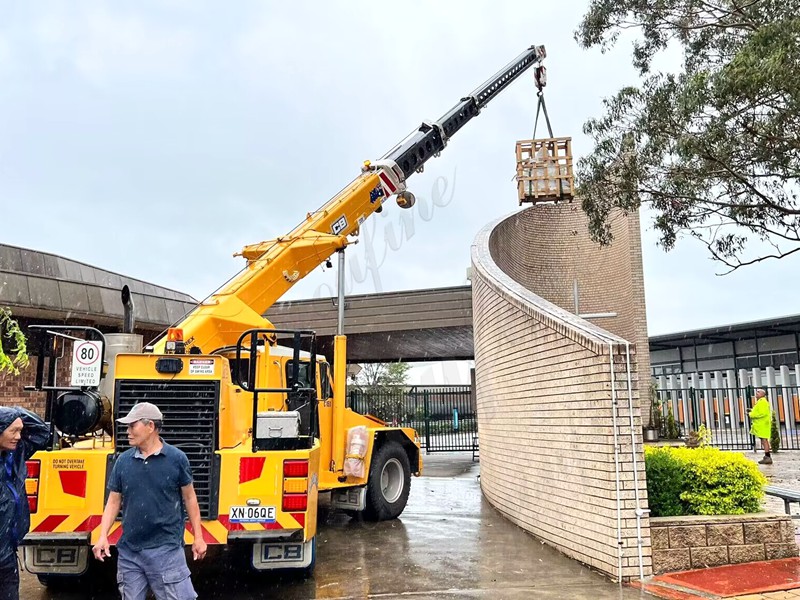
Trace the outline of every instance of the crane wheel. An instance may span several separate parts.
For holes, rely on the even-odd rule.
[[[411,476],[409,459],[403,447],[395,441],[387,441],[376,452],[372,458],[366,497],[365,519],[376,521],[381,521],[393,519],[399,516],[405,508],[410,490],[410,480]]]

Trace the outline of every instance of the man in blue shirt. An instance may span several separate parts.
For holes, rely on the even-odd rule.
[[[0,600],[19,600],[19,575],[16,551],[18,545],[27,533],[30,525],[30,515],[25,483],[27,476],[26,461],[37,451],[45,448],[49,439],[49,428],[40,418],[24,409],[16,407],[0,407]]]
[[[183,535],[184,531],[184,505],[195,535],[192,548],[194,560],[202,559],[206,552],[206,544],[202,537],[201,518],[188,459],[182,451],[164,442],[159,435],[164,416],[154,404],[143,402],[135,405],[126,417],[117,420],[126,425],[130,448],[121,454],[115,462],[108,482],[109,496],[102,518],[100,538],[93,548],[94,556],[101,561],[110,555],[109,532],[124,502],[122,521],[123,533],[117,545],[118,555],[117,578],[122,600],[145,600],[148,587],[158,600],[194,600],[197,596],[192,585],[184,551]]]

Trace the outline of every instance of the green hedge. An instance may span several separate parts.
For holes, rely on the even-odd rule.
[[[647,447],[645,453],[648,495],[651,516],[715,515],[752,513],[760,510],[764,495],[763,488],[767,480],[760,472],[756,464],[737,453],[721,451],[715,448],[703,447],[699,448]]]

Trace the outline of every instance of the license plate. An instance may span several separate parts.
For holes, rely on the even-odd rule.
[[[88,564],[88,546],[25,545],[23,549],[23,557],[26,569],[31,573],[40,574],[57,573],[67,575],[79,575],[85,572]]]
[[[345,510],[364,511],[366,504],[366,487],[354,488],[334,491],[332,495],[332,507],[339,509]]]
[[[253,567],[258,570],[297,568],[305,568],[310,566],[314,554],[313,539],[306,542],[278,543],[254,543],[253,548]]]
[[[237,523],[276,522],[276,507],[272,506],[231,506],[229,513],[229,521]]]

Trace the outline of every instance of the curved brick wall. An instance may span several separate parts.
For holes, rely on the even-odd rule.
[[[603,248],[590,240],[587,231],[587,218],[577,203],[535,205],[499,222],[489,238],[490,253],[499,268],[517,282],[541,297],[569,311],[574,312],[574,280],[578,281],[579,312],[583,314],[617,312],[617,317],[591,320],[599,326],[647,350],[648,346],[641,251],[641,240],[638,214],[619,215],[612,220],[613,245]],[[644,352],[639,366],[642,373],[649,373],[649,352]]]
[[[618,579],[634,579],[651,574],[649,523],[646,514],[636,523],[637,489],[641,509],[647,507],[636,370],[649,373],[638,216],[620,216],[614,220],[615,243],[604,250],[589,242],[583,214],[575,204],[536,205],[485,227],[472,247],[475,368],[481,459],[481,483],[484,495],[507,518],[568,555]],[[616,312],[617,317],[591,322],[574,316],[574,279],[578,280],[581,313]],[[638,341],[645,350],[640,358],[627,342]],[[629,406],[633,404],[633,428]]]

